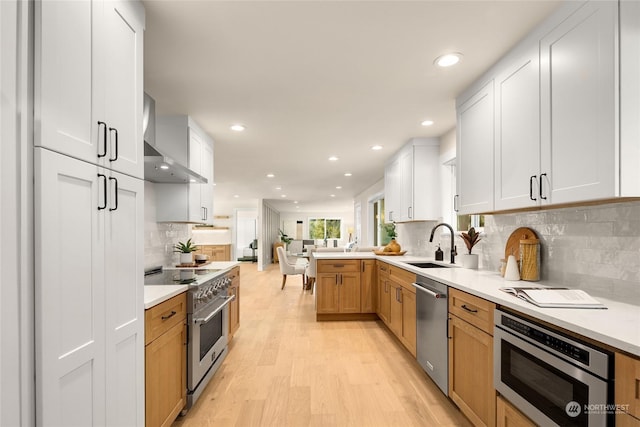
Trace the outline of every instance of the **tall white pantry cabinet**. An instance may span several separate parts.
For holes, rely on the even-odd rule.
[[[144,364],[143,245],[144,203],[142,119],[144,10],[140,1],[72,1],[42,0],[35,3],[34,107],[35,243],[36,383],[36,420],[39,425],[115,425],[144,426]]]

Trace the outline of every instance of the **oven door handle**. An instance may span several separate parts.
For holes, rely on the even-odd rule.
[[[220,306],[207,316],[204,318],[194,318],[193,322],[196,324],[201,323],[206,323],[212,319],[214,317],[222,310],[232,301],[235,299],[235,295],[230,295],[232,296],[224,296],[225,301]]]

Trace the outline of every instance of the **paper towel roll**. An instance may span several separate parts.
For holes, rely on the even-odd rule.
[[[517,261],[514,255],[510,255],[508,258],[504,276],[505,280],[515,281],[520,280],[520,273],[518,267]]]

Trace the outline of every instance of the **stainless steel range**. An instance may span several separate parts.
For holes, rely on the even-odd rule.
[[[187,298],[187,323],[188,331],[187,354],[187,410],[193,405],[226,357],[229,324],[228,304],[236,297],[228,295],[228,288],[232,280],[229,274],[229,269],[224,270],[206,269],[164,269],[157,267],[145,272],[145,285],[167,285],[184,284],[188,285]]]

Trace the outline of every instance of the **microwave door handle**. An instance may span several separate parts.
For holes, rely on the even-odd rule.
[[[235,295],[230,295],[232,296],[224,296],[225,300],[223,304],[207,316],[208,317],[202,318],[196,318],[193,320],[195,324],[200,323],[206,323],[212,319],[214,317],[222,310],[232,301],[235,299]]]

